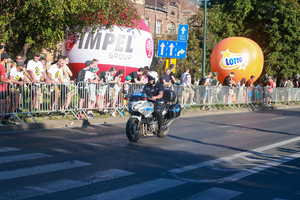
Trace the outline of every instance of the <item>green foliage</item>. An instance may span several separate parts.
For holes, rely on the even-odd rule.
[[[233,36],[240,36],[249,38],[257,42],[263,51],[265,60],[264,65],[263,75],[268,75],[275,76],[279,80],[284,77],[293,76],[300,72],[300,45],[299,41],[300,37],[300,5],[298,0],[267,0],[263,1],[259,0],[215,0],[212,7],[209,11],[209,30],[213,38],[217,41]]]
[[[179,79],[184,72],[184,68],[187,67],[190,69],[190,73],[192,77],[192,82],[196,82],[197,78],[201,77],[202,72],[202,68],[203,40],[203,30],[204,18],[203,11],[200,12],[190,17],[188,23],[189,27],[189,31],[187,51],[186,55],[187,55],[186,59],[177,59],[176,63],[176,71],[175,76]],[[160,75],[164,73],[165,67],[165,58],[154,57],[152,63],[151,68],[158,72]],[[177,35],[163,35],[155,40],[154,44],[158,45],[158,40],[170,40],[177,41]],[[208,34],[206,42],[209,49],[217,43],[210,37],[210,33],[208,31],[207,36]],[[209,58],[210,54],[207,54],[207,59],[206,57],[207,62],[206,69],[208,72],[210,69],[209,62]]]
[[[6,51],[14,55],[23,52],[25,55],[27,51],[25,44],[29,44],[29,51],[40,50],[43,48],[55,49],[55,46],[64,39],[65,33],[73,33],[82,34],[91,29],[94,30],[100,25],[109,29],[115,24],[121,27],[135,27],[135,20],[138,24],[141,18],[136,13],[136,9],[131,5],[131,1],[127,0],[42,0],[31,0],[27,1],[23,0],[10,0],[8,1],[1,1],[0,8],[2,15],[0,15],[0,34],[1,42],[6,43]]]

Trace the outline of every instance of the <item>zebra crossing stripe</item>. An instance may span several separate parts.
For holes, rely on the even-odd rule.
[[[108,169],[110,170],[102,171],[98,172],[88,176],[83,180],[86,181],[93,183],[96,183],[113,179],[118,178],[135,174],[135,173],[122,170],[118,169]]]
[[[4,171],[0,172],[0,180],[4,180],[22,177],[33,175],[40,174],[57,171],[69,169],[86,166],[91,165],[90,163],[87,163],[79,161],[74,160],[72,161],[68,161],[59,163],[43,165],[33,167],[29,168],[17,169],[18,170]]]
[[[175,180],[160,178],[155,180],[146,182],[143,183],[130,186],[119,189],[106,192],[87,197],[79,199],[82,200],[100,200],[98,199],[105,200],[118,199],[127,200],[140,197],[147,195],[164,190],[177,186],[181,185],[186,183],[186,182]]]
[[[263,154],[262,152],[267,150],[295,142],[300,140],[300,137],[295,137],[297,138],[294,138],[276,143],[269,145],[261,147],[251,150],[224,157],[215,159],[216,160],[211,160],[200,163],[198,163],[191,165],[185,166],[181,168],[174,169],[167,171],[170,173],[181,173],[196,169],[200,168],[201,167],[214,165],[214,164],[225,161],[228,162],[228,160],[232,160],[236,158],[239,158],[254,154],[258,154],[259,155]]]
[[[197,199],[206,200],[216,199],[219,200],[229,200],[237,196],[242,194],[242,192],[241,192],[230,190],[214,187],[207,190],[200,192],[185,199],[186,200],[199,200]]]
[[[6,147],[4,148],[0,148],[0,153],[13,151],[17,151],[21,149],[14,148]]]
[[[109,169],[111,170],[102,171],[94,173],[90,175],[89,175],[82,180],[72,180],[64,179],[36,185],[26,186],[22,188],[16,189],[14,189],[0,193],[0,199],[3,200],[10,200],[30,198],[42,195],[63,191],[89,185],[100,182],[118,178],[135,174],[135,173],[117,169]]]
[[[42,184],[34,186],[29,186],[23,187],[25,188],[11,190],[0,193],[0,199],[3,200],[9,200],[22,199],[34,197],[42,195],[47,194],[53,193],[83,186],[91,184],[84,182],[80,181],[68,180],[62,179],[64,180],[60,180]]]
[[[287,156],[285,156],[281,159],[275,160],[275,161],[264,164],[262,164],[252,168],[243,170],[243,171],[224,178],[218,179],[217,181],[213,181],[216,182],[220,183],[229,182],[233,182],[246,177],[248,176],[259,172],[272,167],[277,166],[283,163],[294,160],[295,159],[300,158],[300,152],[298,153]]]
[[[32,153],[30,154],[26,154],[10,156],[0,157],[0,164],[4,163],[20,161],[26,160],[30,160],[35,159],[47,157],[51,157],[53,156],[43,154],[41,153]]]

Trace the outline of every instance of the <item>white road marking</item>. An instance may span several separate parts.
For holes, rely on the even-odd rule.
[[[21,150],[16,148],[4,147],[6,148],[0,148],[0,153],[5,152],[16,151]]]
[[[272,118],[272,120],[275,120],[284,119],[288,117],[280,117],[278,118]]]
[[[0,164],[4,163],[20,161],[26,160],[30,160],[35,159],[47,157],[51,157],[53,156],[43,154],[41,153],[32,153],[30,154],[26,154],[10,156],[0,157]]]
[[[261,152],[280,146],[285,145],[290,143],[295,142],[300,140],[300,137],[296,137],[288,140],[276,143],[262,147],[254,149],[249,151],[243,152],[228,156],[204,162],[191,165],[182,167],[183,168],[179,168],[167,171],[170,173],[181,173],[199,168],[206,166],[210,166],[221,162],[227,162],[236,158],[244,157],[249,155],[254,154],[259,155],[265,157],[274,157],[271,155],[269,155]]]
[[[209,200],[213,199],[218,200],[229,200],[237,196],[242,194],[242,192],[241,192],[230,190],[214,187],[207,190],[200,192],[185,199],[186,200],[200,200],[198,199],[205,200]]]
[[[64,180],[59,180],[51,182],[33,186],[28,186],[24,187],[24,188],[11,190],[0,193],[0,199],[3,200],[12,200],[29,198],[38,196],[57,192],[84,186],[91,184],[84,182],[80,181],[68,180],[62,179]]]
[[[140,197],[147,195],[164,190],[177,186],[181,185],[186,183],[186,182],[175,180],[160,178],[155,180],[146,182],[139,184],[133,185],[119,189],[114,190],[98,194],[80,199],[81,200],[99,200],[99,199],[103,200],[107,200],[118,199],[127,200]]]
[[[42,165],[29,168],[18,169],[9,171],[4,171],[0,172],[0,180],[4,180],[22,177],[33,175],[40,174],[57,171],[69,169],[86,166],[91,165],[90,163],[87,163],[79,161],[73,160],[75,161],[70,161],[52,164]]]
[[[233,124],[231,125],[226,125],[220,127],[222,128],[229,127],[240,126],[243,124]]]
[[[135,173],[122,170],[118,169],[108,169],[110,170],[102,171],[98,172],[91,175],[85,178],[84,180],[87,181],[94,183],[96,182],[100,182],[113,179],[118,178],[135,174]]]
[[[100,182],[114,179],[135,174],[135,173],[117,169],[109,169],[111,170],[102,171],[91,174],[81,180],[73,180],[63,179],[46,183],[35,185],[30,186],[26,186],[22,188],[16,189],[11,190],[0,193],[0,199],[3,200],[10,200],[30,198],[46,194],[49,194],[61,191],[63,191],[89,185]]]
[[[231,176],[226,177],[215,181],[219,183],[230,182],[228,181],[233,182],[248,176],[259,172],[264,170],[281,164],[295,159],[300,158],[300,152],[292,155],[286,156],[285,156],[281,159],[279,159],[275,161],[264,164],[261,164],[253,168],[247,169],[245,169],[241,172],[235,174]],[[215,182],[214,180],[213,182]]]

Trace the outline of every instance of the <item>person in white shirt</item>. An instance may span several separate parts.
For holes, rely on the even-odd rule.
[[[34,55],[34,58],[27,63],[27,69],[29,73],[29,79],[30,79],[32,83],[30,88],[32,93],[35,92],[35,94],[33,97],[32,102],[32,106],[38,110],[40,109],[40,104],[38,98],[40,93],[39,90],[40,85],[41,81],[41,77],[42,75],[48,84],[50,84],[49,83],[47,79],[47,75],[45,71],[41,62],[39,61],[40,57],[40,53],[38,52],[37,51]],[[30,107],[29,109],[31,109]]]
[[[16,67],[11,68],[7,76],[7,79],[11,80],[11,82],[15,83],[9,92],[10,92],[11,102],[12,110],[15,112],[19,104],[20,94],[22,91],[23,83],[26,82],[30,84],[30,82],[24,75],[23,69],[24,67],[24,63],[20,61],[18,61]]]
[[[54,110],[55,109],[55,105],[57,105],[60,92],[60,84],[63,84],[63,80],[61,74],[63,74],[62,68],[64,65],[64,59],[62,58],[60,58],[56,64],[51,65],[51,66],[48,71],[48,77],[52,85],[51,90],[51,100],[50,109]]]
[[[208,92],[210,88],[207,86],[210,86],[212,83],[211,76],[212,78],[212,72],[209,72],[207,76],[204,77],[205,81],[204,84],[205,88],[204,88],[203,103],[202,110],[205,111],[206,111],[205,106],[206,101],[208,94]]]
[[[86,70],[84,81],[84,82],[88,82],[88,106],[89,110],[87,110],[87,115],[90,117],[94,117],[93,113],[91,109],[95,108],[96,98],[96,85],[94,84],[98,83],[97,74],[95,74],[99,71],[98,67],[93,64],[92,65],[87,72]]]
[[[181,101],[181,105],[185,105],[186,104],[186,100],[189,98],[189,94],[191,94],[190,101],[191,99],[191,103],[189,104],[194,105],[195,103],[193,102],[194,96],[194,90],[192,88],[193,86],[191,82],[191,75],[189,73],[189,68],[185,67],[185,73],[183,73],[181,77],[181,81],[183,88]]]
[[[61,92],[61,99],[60,103],[61,107],[61,110],[68,109],[70,102],[71,102],[72,94],[70,90],[70,87],[73,82],[74,81],[71,81],[70,77],[74,76],[73,75],[71,71],[68,66],[69,62],[69,58],[66,56],[63,57],[64,61],[64,65],[62,68],[63,74],[61,74],[62,77],[64,81],[64,85],[62,85]],[[64,113],[64,111],[61,112]]]

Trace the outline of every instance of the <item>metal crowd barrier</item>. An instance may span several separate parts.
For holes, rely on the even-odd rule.
[[[0,119],[1,122],[3,118],[10,122],[15,124],[19,124],[18,122],[10,121],[15,118],[16,118],[23,124],[24,124],[17,114],[21,112],[20,107],[21,103],[21,99],[22,87],[19,85],[14,83],[10,85],[11,84],[8,84],[0,83],[0,90],[1,88],[0,95],[0,115],[1,121]]]
[[[11,123],[17,124],[24,123],[25,117],[30,117],[37,123],[35,117],[48,115],[50,118],[53,113],[59,113],[65,117],[70,114],[77,119],[93,117],[93,110],[115,116],[117,114],[123,117],[128,103],[124,98],[126,94],[130,95],[143,89],[144,85],[140,84],[132,84],[124,83],[121,85],[113,84],[95,83],[79,82],[81,83],[48,84],[44,83],[36,84],[25,84],[21,85],[13,83],[12,85],[0,83],[0,89],[5,91],[0,91],[0,118],[4,118]],[[194,110],[193,106],[200,106],[205,109],[217,110],[222,106],[228,108],[235,109],[246,106],[249,107],[270,106],[276,104],[292,104],[300,102],[300,89],[296,88],[243,87],[211,86],[197,86],[189,87],[175,84],[170,87],[164,86],[165,89],[172,89],[176,94],[178,98],[174,101],[180,103],[185,111],[189,112]],[[15,117],[19,122],[12,121]]]

